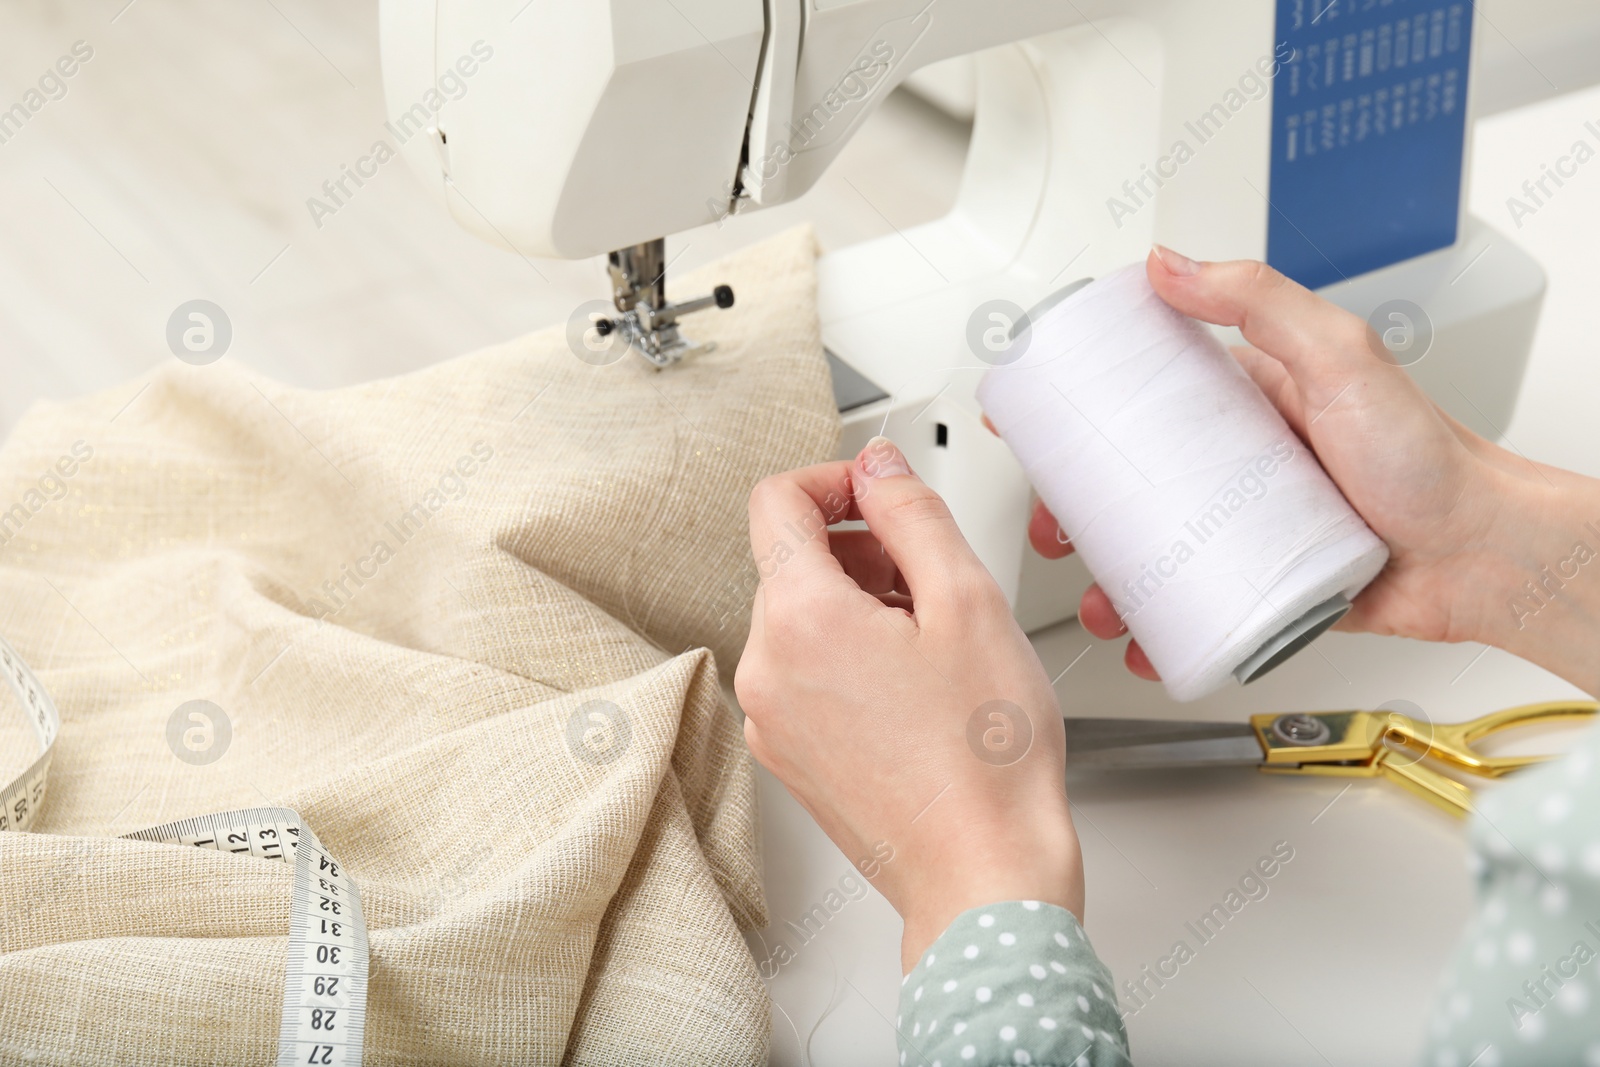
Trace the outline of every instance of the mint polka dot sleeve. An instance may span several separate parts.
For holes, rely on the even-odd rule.
[[[1129,1063],[1127,1039],[1116,1003],[1110,972],[1095,954],[1078,920],[1067,910],[1035,901],[1002,902],[962,913],[930,947],[902,983],[898,1024],[901,1065],[921,1067],[996,1067],[1022,1064],[1038,1067],[1120,1067]]]
[[[1596,727],[1566,757],[1519,774],[1484,794],[1470,823],[1469,868],[1475,877],[1478,907],[1444,975],[1429,1026],[1428,1047],[1422,1061],[1428,1067],[1502,1067],[1526,1064],[1600,1065],[1600,731]]]

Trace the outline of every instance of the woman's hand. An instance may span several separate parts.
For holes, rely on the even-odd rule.
[[[1600,536],[1583,528],[1586,520],[1600,525],[1600,496],[1595,481],[1529,460],[1483,439],[1440,410],[1399,366],[1382,357],[1383,347],[1365,322],[1257,261],[1198,263],[1160,247],[1147,260],[1147,274],[1157,293],[1173,307],[1205,322],[1238,327],[1250,346],[1234,349],[1235,356],[1316,456],[1352,505],[1392,550],[1389,563],[1336,628],[1438,641],[1480,641],[1514,651],[1593,691],[1600,669],[1585,652],[1600,625],[1600,563],[1584,590],[1562,590],[1556,581],[1539,601],[1527,598],[1524,583],[1543,581],[1543,569],[1573,558],[1575,543],[1586,541],[1591,554],[1600,551]],[[1092,586],[1083,599],[1079,615],[1089,632],[1106,639],[1126,632],[1103,590]],[[1053,518],[1040,507],[1030,525],[1030,540],[1041,553],[1055,559],[1071,551]],[[1141,649],[1130,642],[1127,665],[1142,677],[1156,677]],[[1546,624],[1538,634],[1528,634],[1534,616]],[[1579,563],[1567,566],[1572,581]]]
[[[893,443],[877,437],[855,461],[824,464],[765,479],[751,493],[751,544],[763,581],[754,601],[750,636],[734,680],[750,748],[905,919],[903,963],[906,970],[961,911],[1002,900],[1039,899],[1082,914],[1083,881],[1078,843],[1064,789],[1064,734],[1059,708],[1047,676],[997,586],[968,546],[942,500],[916,476]],[[869,531],[829,531],[829,524],[864,519]]]

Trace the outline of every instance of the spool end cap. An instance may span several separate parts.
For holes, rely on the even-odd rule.
[[[1344,616],[1351,608],[1350,602],[1342,593],[1334,596],[1316,606],[1269,639],[1234,670],[1234,676],[1241,685],[1250,683],[1278,666],[1302,650]]]

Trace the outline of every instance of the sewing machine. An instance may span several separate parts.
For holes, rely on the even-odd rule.
[[[1370,321],[1444,409],[1487,436],[1498,436],[1514,405],[1544,289],[1543,271],[1525,252],[1464,211],[1463,169],[1471,123],[1475,7],[1464,0],[1076,0],[596,0],[589,2],[383,0],[380,7],[386,96],[410,163],[462,227],[525,256],[609,257],[616,315],[596,322],[597,332],[616,331],[664,371],[695,352],[692,313],[733,302],[727,290],[675,305],[668,298],[663,238],[804,195],[885,95],[914,71],[946,58],[976,53],[973,136],[958,202],[945,219],[829,253],[819,263],[819,305],[850,456],[880,431],[894,438],[946,501],[1029,630],[1071,616],[1088,577],[1078,566],[1044,565],[1023,546],[1031,491],[1006,447],[982,427],[972,391],[984,369],[1002,359],[1024,311],[1066,285],[1141,258],[1155,240],[1204,259],[1262,258]]]

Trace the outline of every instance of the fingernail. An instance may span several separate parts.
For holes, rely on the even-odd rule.
[[[1169,248],[1157,244],[1152,247],[1156,255],[1168,272],[1180,276],[1191,276],[1198,273],[1201,268],[1201,264]]]
[[[858,456],[858,463],[864,475],[870,479],[910,475],[912,474],[908,461],[894,443],[884,436],[874,436]]]

